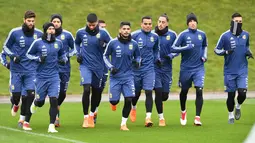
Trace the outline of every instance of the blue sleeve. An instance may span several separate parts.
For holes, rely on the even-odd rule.
[[[249,34],[247,37],[246,47],[247,49],[247,53],[252,53],[252,52],[249,47]]]
[[[141,62],[141,57],[140,50],[137,43],[135,41],[134,44],[134,50],[135,48],[134,53],[134,58],[137,63],[139,63],[140,66]]]
[[[74,38],[72,34],[69,34],[68,44],[69,48],[70,48],[72,49],[68,51],[70,52],[66,54],[69,54],[66,56],[70,57],[74,56],[76,52],[74,41]]]
[[[171,48],[171,51],[175,53],[180,53],[186,50],[188,50],[192,48],[193,48],[192,44],[187,44],[183,42],[185,42],[183,37],[185,36],[182,34],[180,34],[176,39]],[[185,44],[187,46],[181,46]]]
[[[110,40],[112,40],[112,38],[109,33],[106,29],[104,29],[105,33],[105,37],[104,42],[109,43]]]
[[[12,47],[15,42],[15,37],[12,29],[9,33],[9,34],[5,42],[4,43],[3,49],[6,53],[8,56],[16,55],[18,53],[14,53],[12,49]]]
[[[214,50],[215,54],[222,56],[225,55],[225,50],[223,49],[224,47],[224,37],[223,33],[220,37]]]
[[[160,44],[158,36],[157,37],[157,41],[156,39],[155,44],[153,48],[154,57],[154,61],[157,60],[161,59],[160,58],[160,52],[159,54],[160,50]]]
[[[80,56],[81,52],[80,54],[80,45],[82,41],[79,34],[79,30],[76,34],[76,38],[74,44],[75,42],[76,53],[77,51],[76,55],[79,56]]]
[[[171,53],[168,54],[167,56],[168,56],[172,59],[178,56],[180,54],[178,53],[174,53],[171,51],[171,47],[172,47],[174,43],[169,47],[171,52]],[[173,36],[172,40],[173,39],[174,42],[176,39],[177,35],[174,31]]]
[[[113,66],[110,61],[109,57],[112,53],[112,49],[111,51],[112,45],[113,45],[111,41],[107,44],[107,46],[105,52],[103,56],[103,59],[108,69],[112,68]]]
[[[203,58],[207,59],[207,48],[208,44],[206,35],[204,33],[204,36],[202,46],[203,55],[202,56]]]
[[[65,62],[69,59],[67,59],[65,50],[63,46],[63,43],[60,41],[59,40],[60,50],[58,52],[58,59],[64,60]]]
[[[7,55],[5,51],[2,51],[2,53],[0,55],[1,64],[4,66],[6,66],[8,62],[6,58]]]
[[[38,48],[38,43],[36,39],[31,45],[26,54],[27,58],[31,60],[35,60],[35,61],[39,62],[39,58],[41,57],[37,56]]]

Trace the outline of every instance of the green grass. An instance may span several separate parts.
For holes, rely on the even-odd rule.
[[[255,112],[250,109],[255,109],[255,99],[248,99],[242,107],[242,116],[239,121],[235,121],[235,125],[230,125],[227,123],[228,115],[224,100],[208,100],[204,101],[204,106],[201,119],[203,126],[199,127],[193,126],[193,122],[195,114],[195,110],[194,101],[187,101],[187,108],[188,113],[187,117],[188,121],[186,126],[181,126],[179,122],[180,112],[178,101],[169,101],[164,104],[164,110],[167,127],[158,127],[158,118],[154,107],[152,118],[154,125],[152,128],[145,128],[144,125],[145,111],[144,102],[140,101],[138,105],[137,114],[137,121],[133,124],[129,119],[127,124],[130,130],[129,132],[124,132],[119,130],[121,118],[121,110],[123,105],[122,101],[119,105],[116,112],[111,111],[110,108],[109,103],[105,102],[101,104],[98,116],[98,121],[95,128],[91,129],[85,129],[81,128],[83,117],[81,103],[64,103],[61,109],[61,127],[57,129],[60,132],[51,136],[59,137],[91,143],[111,143],[115,142],[122,143],[134,142],[145,143],[163,142],[194,143],[216,143],[214,142],[223,143],[240,143],[245,139],[255,121]],[[54,142],[59,140],[32,135],[21,132],[15,132],[0,128],[0,142],[15,142],[19,141],[21,143],[29,141],[34,142]],[[35,113],[31,120],[31,126],[34,130],[30,132],[49,135],[47,132],[49,117],[48,112],[49,104],[47,104]],[[0,126],[4,126],[16,129],[18,117],[11,117],[10,112],[10,104],[0,104],[0,119],[1,121]]]
[[[223,91],[223,57],[219,57],[214,54],[213,50],[221,33],[225,32],[229,27],[231,16],[236,11],[240,12],[243,16],[243,29],[249,31],[251,36],[250,41],[251,48],[254,52],[254,44],[255,42],[252,37],[255,33],[253,29],[255,21],[254,16],[255,10],[253,7],[254,3],[253,0],[248,0],[241,2],[238,0],[223,0],[220,2],[212,0],[205,1],[199,0],[194,0],[190,1],[184,0],[174,1],[152,0],[132,0],[128,1],[120,0],[111,0],[107,1],[103,0],[86,1],[64,0],[53,1],[45,0],[46,1],[36,0],[33,1],[29,0],[9,0],[7,1],[0,1],[0,12],[2,20],[0,22],[0,45],[2,45],[9,31],[13,28],[21,25],[24,12],[28,9],[36,10],[37,18],[37,28],[41,29],[44,22],[48,21],[52,13],[59,13],[63,15],[63,27],[75,34],[77,30],[86,24],[86,15],[91,12],[96,12],[100,19],[106,20],[108,30],[114,38],[117,34],[118,28],[120,21],[126,20],[131,21],[133,30],[140,29],[140,18],[145,15],[151,15],[153,18],[154,26],[159,15],[165,12],[169,15],[170,21],[170,28],[179,33],[187,28],[186,23],[186,16],[189,12],[193,12],[198,16],[199,29],[205,31],[207,35],[209,43],[208,48],[208,61],[206,64],[205,91]],[[81,93],[82,89],[79,85],[80,73],[79,75],[78,65],[73,57],[72,62],[72,75],[68,92],[70,94],[77,94]],[[1,67],[0,80],[0,94],[4,95],[8,94],[8,88],[9,72],[3,67]],[[172,91],[178,91],[177,83],[179,74],[180,56],[174,60],[173,67],[173,82]],[[255,64],[254,60],[250,60],[249,71],[249,90],[255,90],[255,74],[250,74],[255,72]]]

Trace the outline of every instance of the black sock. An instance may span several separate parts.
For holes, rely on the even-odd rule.
[[[33,90],[27,90],[27,95],[26,110],[26,115],[25,120],[26,122],[30,122],[30,117],[31,119],[32,114],[30,110],[30,106],[31,106],[34,100],[35,96],[35,91]]]
[[[21,97],[22,99],[21,110],[20,115],[25,116],[26,116],[26,106],[27,100],[27,96],[23,96]]]
[[[131,110],[131,106],[132,98],[127,97],[127,98],[124,99],[124,106],[122,112],[122,117],[127,118],[128,118],[129,115]]]
[[[162,88],[155,88],[155,101],[156,107],[158,114],[159,114],[163,113],[162,98]]]
[[[22,92],[13,92],[12,94],[12,98],[13,104],[18,105],[20,101],[21,93]]]
[[[187,96],[189,89],[181,89],[180,96],[179,96],[181,108],[181,111],[185,111],[186,109],[186,104]]]
[[[94,113],[96,109],[96,107],[98,107],[100,103],[101,99],[101,95],[102,91],[101,93],[102,90],[100,88],[96,88],[92,87],[92,91],[91,104],[91,112],[93,112]]]
[[[148,112],[152,112],[153,104],[152,90],[145,90],[146,99],[145,99],[146,113]]]
[[[56,119],[57,112],[58,108],[57,110],[58,104],[58,102],[56,97],[50,97],[50,108],[49,112],[50,118],[50,124],[54,124]]]
[[[162,92],[162,101],[167,101],[169,97],[169,92]]]
[[[238,90],[238,94],[237,99],[239,105],[240,103],[240,105],[245,101],[246,97],[246,95],[247,89],[241,88],[239,89]]]
[[[135,106],[136,106],[137,103],[141,94],[141,91],[137,92],[135,92],[135,97],[132,98],[132,105]]]
[[[196,116],[200,116],[202,110],[203,102],[203,88],[197,87],[196,88],[196,99],[195,103],[196,107]]]
[[[65,91],[61,91],[61,89],[59,94],[58,101],[58,105],[60,106],[62,104],[66,97],[66,92]]]
[[[82,99],[83,111],[84,115],[88,115],[88,111],[90,102],[90,84],[84,84],[83,87],[83,94]]]
[[[228,92],[228,97],[226,102],[227,106],[229,112],[233,112],[235,103],[235,92]]]

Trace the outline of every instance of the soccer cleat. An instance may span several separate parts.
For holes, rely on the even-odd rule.
[[[19,128],[23,128],[23,126],[24,120],[19,120],[18,122],[18,126]]]
[[[186,112],[181,112],[181,116],[180,121],[181,125],[186,125],[187,121],[186,115],[187,117],[187,112],[185,111]]]
[[[116,105],[112,105],[111,103],[111,107],[112,111],[116,111],[117,107]]]
[[[88,127],[90,128],[94,128],[95,127],[94,120],[94,116],[89,116],[88,121]]]
[[[11,114],[12,116],[16,116],[16,114],[19,108],[19,105],[13,105],[11,109]]]
[[[150,118],[146,118],[145,121],[145,127],[152,127],[153,123]]]
[[[54,122],[55,127],[60,127],[60,123],[59,118],[56,118],[55,123]]]
[[[160,121],[159,119],[159,126],[164,127],[162,126],[166,126],[165,119],[161,119]]]
[[[97,116],[97,112],[94,112],[94,124],[96,124]]]
[[[55,125],[54,124],[50,124],[48,128],[48,132],[51,133],[56,133],[59,132],[55,129]]]
[[[234,124],[234,118],[229,118],[228,120],[228,124]]]
[[[137,121],[136,120],[136,109],[131,109],[130,116],[130,120],[133,122]]]
[[[29,131],[33,129],[31,128],[29,123],[25,122],[24,122],[23,126],[23,130]]]
[[[84,128],[88,128],[89,127],[88,124],[88,117],[85,117],[83,123],[82,127]]]
[[[200,117],[198,116],[196,116],[194,121],[194,125],[198,126],[202,126],[202,124],[200,120]]]
[[[120,127],[120,130],[125,131],[129,131],[129,130],[126,125],[127,124],[123,125]]]
[[[235,119],[238,120],[240,119],[241,115],[241,109],[237,109],[236,107],[235,112]]]
[[[30,111],[33,115],[35,113],[38,107],[36,106],[35,106],[34,102],[33,102],[30,107]]]

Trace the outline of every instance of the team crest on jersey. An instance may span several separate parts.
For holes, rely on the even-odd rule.
[[[198,38],[200,40],[202,40],[202,37],[199,33]]]
[[[54,48],[58,49],[56,48],[58,48],[58,44],[56,42],[54,45]]]
[[[246,39],[246,35],[243,35],[242,38],[245,39]]]
[[[130,51],[131,50],[133,49],[133,45],[131,43],[129,46]]]
[[[14,90],[15,89],[14,85],[11,85],[11,89]]]
[[[65,35],[63,33],[61,36],[61,40],[65,40]]]
[[[110,92],[109,97],[110,98],[112,98],[112,94]]]
[[[166,40],[170,40],[170,35],[167,35]]]
[[[230,40],[234,40],[233,36],[232,38],[231,36]]]
[[[153,42],[154,42],[154,38],[152,37],[150,37],[150,41]]]
[[[96,36],[99,40],[100,37],[100,34],[99,32]]]
[[[84,82],[84,78],[82,76],[81,81],[82,82]]]
[[[36,33],[35,35],[34,33],[33,38],[36,39],[38,38]]]

